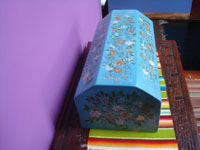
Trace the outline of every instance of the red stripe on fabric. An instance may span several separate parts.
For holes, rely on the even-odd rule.
[[[162,102],[169,102],[168,99],[162,99]]]
[[[172,120],[172,117],[170,116],[160,116],[160,120]]]

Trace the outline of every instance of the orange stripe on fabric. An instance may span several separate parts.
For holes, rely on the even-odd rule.
[[[173,121],[172,120],[170,121],[160,121],[159,124],[159,128],[173,128]]]
[[[130,139],[113,139],[93,138],[89,138],[88,141],[88,145],[104,146],[108,146],[113,147],[111,146],[120,147],[151,147],[157,148],[170,147],[177,147],[177,141],[175,140],[146,140]]]

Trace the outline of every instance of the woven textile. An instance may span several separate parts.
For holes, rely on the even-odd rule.
[[[200,136],[200,79],[186,79],[189,92],[190,97],[192,104],[193,109],[196,120],[199,133]]]

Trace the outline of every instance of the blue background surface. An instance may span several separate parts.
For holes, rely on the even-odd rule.
[[[142,12],[147,12],[151,13],[155,12],[158,13],[190,13],[192,2],[192,0],[108,0],[108,7],[109,13],[111,10],[118,9],[136,9]]]

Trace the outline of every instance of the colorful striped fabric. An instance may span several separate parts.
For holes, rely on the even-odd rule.
[[[155,150],[153,149],[160,150],[177,150],[178,148],[178,144],[176,140],[175,131],[174,133],[173,123],[170,110],[169,102],[167,96],[166,89],[166,85],[164,79],[162,75],[161,66],[158,58],[159,75],[160,79],[161,91],[162,102],[161,107],[161,113],[158,131],[156,133],[144,132],[127,131],[109,130],[94,129],[90,129],[88,141],[88,149],[91,150]]]
[[[199,134],[200,136],[200,79],[186,79],[189,92],[190,97],[192,104],[193,109],[197,124]]]

